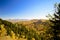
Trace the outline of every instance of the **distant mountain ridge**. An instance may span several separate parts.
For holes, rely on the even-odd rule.
[[[35,22],[40,21],[45,22],[47,20],[45,19],[30,19],[32,20],[26,19],[9,19],[6,21],[13,22]]]
[[[14,22],[24,21],[28,21],[28,19],[7,19],[7,21]]]

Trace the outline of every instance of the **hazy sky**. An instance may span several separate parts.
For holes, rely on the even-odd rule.
[[[59,3],[60,1],[60,0],[0,0],[0,18],[5,19],[42,19],[40,18],[45,19],[46,17],[49,13],[52,14],[54,10],[54,5],[55,3]]]

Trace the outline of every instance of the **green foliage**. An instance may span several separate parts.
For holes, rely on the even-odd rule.
[[[2,25],[4,25],[4,29],[6,30],[6,35],[4,36],[8,36],[8,35],[14,39],[17,38],[19,38],[17,39],[21,38],[29,40],[46,40],[44,39],[48,40],[46,39],[51,36],[46,37],[46,36],[49,34],[45,32],[50,28],[47,27],[48,23],[49,22],[44,22],[38,23],[39,21],[35,23],[32,23],[28,25],[29,24],[24,25],[26,24],[23,24],[19,23],[21,24],[16,23],[14,24],[5,20],[0,19],[0,25],[4,24]],[[4,33],[5,32],[1,31],[2,32]],[[1,34],[3,33],[0,33],[0,35]],[[0,29],[1,30],[1,26]],[[35,28],[35,26],[36,26],[36,27]],[[2,30],[3,30],[3,29],[2,28]]]
[[[53,35],[53,39],[56,40],[60,40],[60,35],[59,37],[60,33],[60,4],[56,4],[58,5],[55,5],[55,12],[53,16],[53,17],[49,15],[51,17],[50,20],[50,22],[53,24],[50,25],[53,30],[52,29]],[[50,30],[50,32],[51,32],[51,31]]]

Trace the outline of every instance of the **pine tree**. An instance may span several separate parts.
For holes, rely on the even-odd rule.
[[[56,5],[55,8],[55,14],[54,12],[53,16],[54,17],[50,16],[51,17],[50,22],[54,25],[50,25],[53,30],[53,35],[54,33],[53,38],[55,40],[60,40],[60,35],[59,37],[60,33],[60,3]]]

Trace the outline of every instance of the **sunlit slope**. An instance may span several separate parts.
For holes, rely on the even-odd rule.
[[[42,38],[46,40],[46,39],[50,38],[50,34],[47,34],[46,31],[48,31],[49,27],[48,29],[49,24],[48,26],[48,21],[47,20],[43,21],[39,20],[35,20],[23,21],[15,22],[15,23],[8,21],[0,19],[0,35],[1,33],[0,38],[2,40],[3,40],[7,37],[4,36],[10,36],[6,38],[8,39],[5,40],[11,39],[12,40],[42,40]],[[7,31],[4,31],[5,30]],[[6,33],[6,34],[5,35],[5,33]],[[2,38],[3,38],[4,39],[2,39]]]

